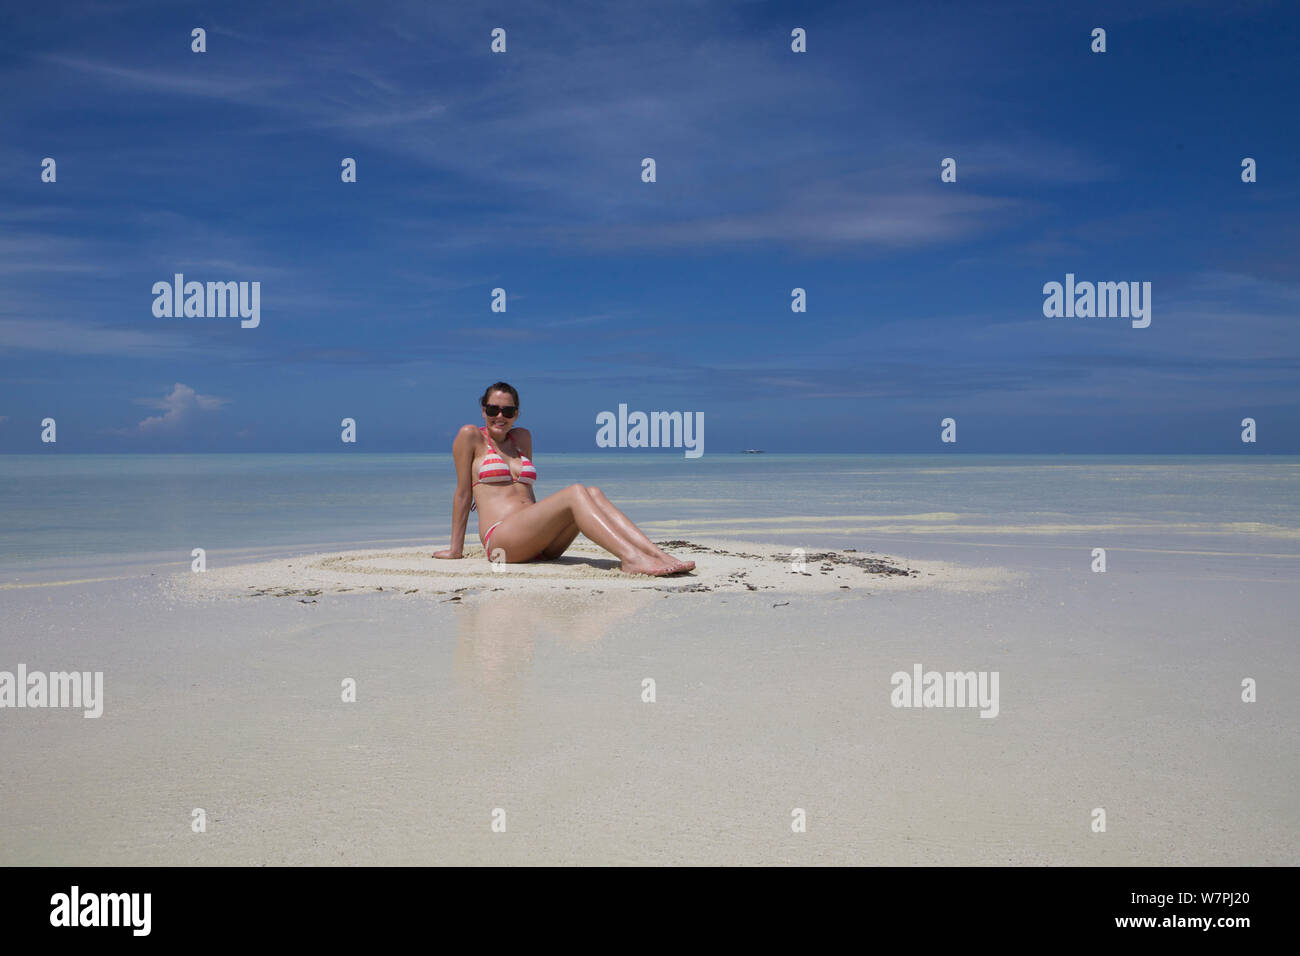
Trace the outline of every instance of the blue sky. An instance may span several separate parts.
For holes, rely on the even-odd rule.
[[[490,381],[517,386],[537,451],[594,451],[596,414],[613,409],[704,411],[707,451],[1300,453],[1300,56],[1300,7],[1285,2],[947,3],[421,3],[102,3],[7,6],[0,27],[0,451],[444,451]],[[1069,273],[1081,280],[1152,282],[1152,325],[1135,330],[1126,319],[1044,318],[1042,286]],[[244,330],[237,319],[153,317],[151,286],[180,271],[188,280],[261,282],[261,326]],[[58,420],[58,449],[41,446],[39,421]],[[958,445],[939,445],[939,420],[958,420]],[[358,420],[358,446],[339,443],[341,418]],[[1241,445],[1239,421],[1258,420],[1259,444]],[[807,29],[808,53],[790,52],[791,28]],[[790,312],[792,288],[807,289],[808,313]],[[506,28],[508,53],[490,53],[490,32]],[[957,159],[957,183],[940,183],[942,158]],[[490,312],[491,289],[506,288],[508,312]],[[190,52],[192,28],[207,29],[207,53]],[[1092,28],[1107,29],[1107,53],[1090,52]],[[357,183],[340,182],[342,158],[357,159]],[[1241,183],[1240,161],[1257,160],[1258,183]],[[57,160],[57,183],[40,182],[42,158]],[[640,181],[644,156],[657,160],[657,183]]]

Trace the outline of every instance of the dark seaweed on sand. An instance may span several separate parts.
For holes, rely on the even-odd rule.
[[[851,556],[835,552],[807,553],[803,559],[805,563],[811,564],[821,562],[833,565],[847,565],[860,568],[868,573],[890,575],[917,575],[918,571],[896,567],[880,559],[855,555]],[[770,560],[788,563],[789,559],[784,556],[764,556],[707,547],[683,540],[655,542],[656,546],[665,549],[687,550],[691,553],[709,553],[735,556],[759,561]]]

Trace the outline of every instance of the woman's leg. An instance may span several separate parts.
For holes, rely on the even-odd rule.
[[[619,558],[624,571],[631,573],[661,574],[675,570],[671,564],[660,559],[652,560],[620,532],[597,506],[584,486],[575,483],[534,504],[512,514],[501,522],[492,536],[491,547],[503,551],[507,563],[517,563],[531,560],[538,556],[549,546],[557,543],[573,523],[587,537]]]
[[[587,486],[587,490],[598,508],[603,511],[610,523],[620,531],[624,537],[651,559],[669,562],[683,570],[694,569],[694,562],[682,561],[673,557],[657,547],[627,516],[614,506],[600,490],[593,486]],[[539,557],[550,560],[562,555],[579,533],[576,521],[540,553]]]
[[[636,547],[645,554],[653,558],[672,558],[659,549],[621,512],[613,506],[597,487],[587,486],[587,490],[591,495],[594,503],[602,511],[613,526]],[[539,556],[546,559],[553,559],[562,555],[580,532],[575,521],[553,542],[544,549]]]
[[[680,561],[660,549],[623,513],[612,504],[599,488],[588,485],[587,489],[596,505],[603,511],[610,522],[630,541],[653,559],[664,560],[694,568],[694,562]]]
[[[672,554],[663,554],[655,545],[628,516],[612,505],[601,489],[589,485],[586,489],[590,493],[591,499],[623,536],[651,557],[672,559]]]
[[[574,520],[555,540],[540,552],[539,557],[546,560],[552,560],[562,556],[580,532],[578,525]]]

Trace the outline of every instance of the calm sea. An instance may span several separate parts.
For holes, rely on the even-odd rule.
[[[1119,524],[1158,531],[1240,525],[1243,533],[1265,529],[1275,549],[1295,550],[1300,536],[1300,457],[966,456],[711,454],[698,459],[657,452],[641,454],[551,454],[539,460],[539,498],[573,482],[598,486],[637,523],[676,521],[680,537],[722,528],[779,529],[784,519],[900,517],[899,525],[932,523],[1013,530],[1064,524]],[[83,558],[86,562],[126,555],[178,554],[184,563],[192,548],[243,550],[398,541],[445,542],[449,532],[453,473],[450,455],[285,454],[57,455],[0,455],[0,568],[29,568]],[[468,539],[476,534],[476,516],[471,516]]]

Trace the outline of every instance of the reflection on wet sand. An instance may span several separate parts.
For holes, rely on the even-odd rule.
[[[572,652],[591,646],[612,633],[660,594],[651,590],[606,592],[575,587],[571,593],[544,595],[485,589],[468,598],[454,611],[457,633],[454,662],[455,679],[459,689],[498,705],[516,702],[532,670],[535,644],[544,635]]]

